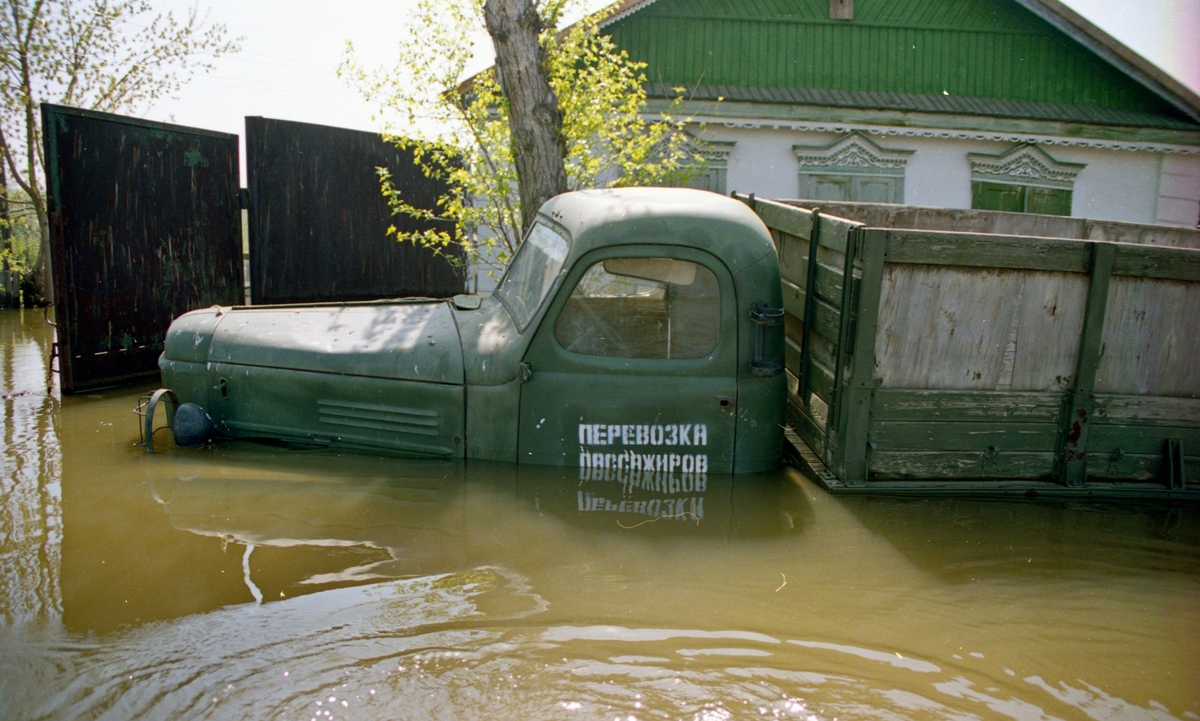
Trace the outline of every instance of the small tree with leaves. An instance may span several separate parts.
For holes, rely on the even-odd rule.
[[[41,242],[35,269],[35,287],[45,301],[52,295],[48,270],[49,221],[43,184],[45,175],[40,123],[40,103],[53,103],[108,112],[139,113],[161,98],[174,96],[197,71],[209,71],[218,56],[238,50],[236,42],[227,40],[225,26],[208,22],[194,6],[184,17],[154,12],[146,0],[0,0],[0,149],[9,178],[22,191],[10,200],[13,214],[36,217]]]
[[[415,160],[428,176],[446,180],[450,188],[433,209],[415,208],[398,193],[386,169],[379,170],[384,191],[395,214],[423,220],[450,220],[454,230],[390,231],[400,240],[452,256],[451,250],[462,249],[468,261],[498,272],[505,268],[531,219],[523,213],[509,121],[510,106],[492,68],[462,81],[475,52],[474,39],[484,37],[483,3],[477,0],[419,0],[411,24],[402,31],[397,67],[388,69],[367,69],[359,65],[350,44],[339,74],[379,107],[389,140],[413,151]],[[563,30],[554,30],[565,8],[562,1],[539,5],[547,75],[562,114],[567,189],[664,184],[686,180],[695,170],[690,136],[684,132],[685,121],[667,114],[645,117],[644,64],[634,62],[599,30],[604,14],[593,14]]]

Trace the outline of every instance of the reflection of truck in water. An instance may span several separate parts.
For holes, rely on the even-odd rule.
[[[712,194],[676,188],[573,192],[547,201],[493,296],[297,306],[215,308],[187,313],[171,325],[160,365],[165,383],[181,400],[203,407],[221,435],[246,438],[261,437],[322,446],[377,450],[422,457],[481,459],[581,467],[620,473],[735,473],[767,470],[780,465],[786,390],[778,256],[766,226],[744,203]]]

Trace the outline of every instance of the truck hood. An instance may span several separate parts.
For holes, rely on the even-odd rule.
[[[177,319],[168,332],[164,355],[165,359],[245,365],[345,375],[454,384],[464,383],[462,349],[454,318],[447,303],[425,301],[306,306],[243,307],[195,311]],[[193,357],[207,346],[204,358]]]

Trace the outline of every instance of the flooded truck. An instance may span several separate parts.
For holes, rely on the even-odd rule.
[[[446,458],[487,459],[582,468],[581,478],[597,471],[752,472],[777,467],[783,449],[790,459],[834,493],[971,494],[1200,498],[1200,231],[1049,216],[882,205],[780,201],[679,189],[626,189],[565,194],[546,203],[493,296],[333,305],[217,308],[182,315],[170,329],[161,363],[164,378],[180,399],[204,408],[219,434]]]
[[[217,307],[186,313],[171,324],[159,364],[166,388],[224,437],[271,439],[309,446],[363,450],[426,458],[474,459],[597,469],[681,473],[750,473],[780,466],[787,393],[779,257],[763,220],[743,202],[699,190],[654,188],[571,192],[549,200],[542,208],[492,295],[329,304]]]

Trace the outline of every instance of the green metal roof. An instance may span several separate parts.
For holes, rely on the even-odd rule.
[[[1177,130],[1197,130],[1200,125],[1175,117],[1131,109],[1018,100],[942,95],[925,95],[904,93],[798,88],[777,88],[739,87],[707,84],[688,87],[681,91],[666,83],[648,83],[647,96],[654,98],[685,98],[691,100],[721,100],[731,102],[793,104],[851,108],[963,114],[1004,118],[1018,118],[1128,127],[1150,127]]]
[[[1123,71],[1095,51],[1014,0],[857,0],[853,20],[829,20],[829,0],[645,0],[633,3],[604,28],[633,59],[646,62],[649,81],[692,88],[721,86],[778,97],[764,102],[822,102],[842,96],[836,104],[866,101],[853,106],[1011,115],[1088,123],[1158,125],[1173,119],[1188,128],[1197,127],[1174,100],[1150,89],[1135,75]],[[829,91],[826,98],[784,95],[797,91]],[[986,100],[1002,100],[1009,104],[987,104]],[[936,104],[934,98],[959,98]]]

